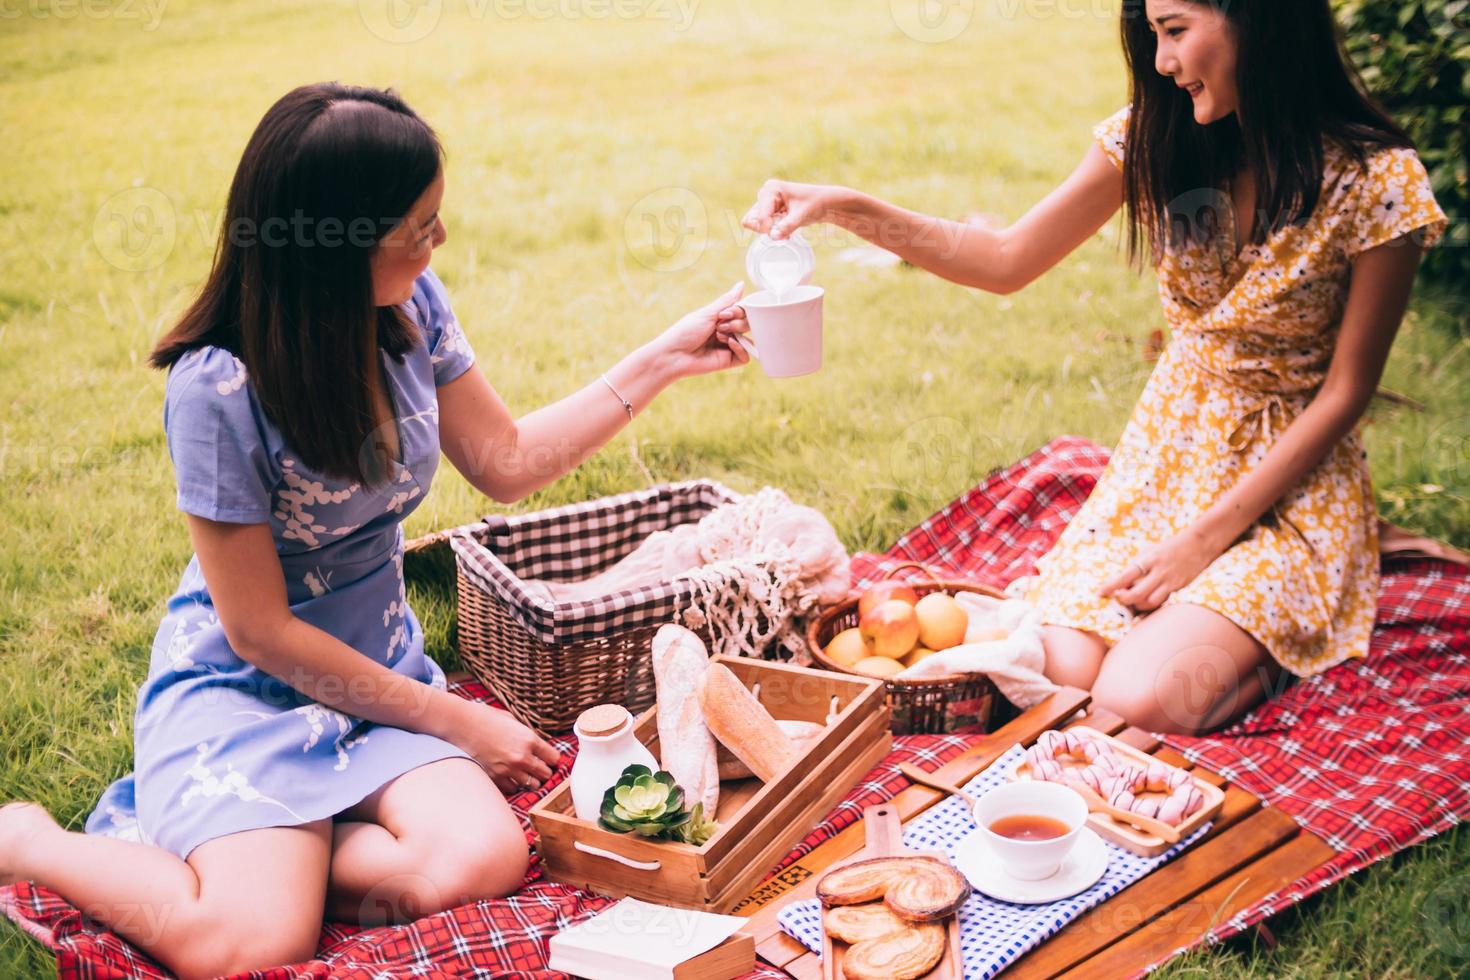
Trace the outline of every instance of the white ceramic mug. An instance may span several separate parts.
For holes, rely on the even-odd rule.
[[[973,815],[979,830],[1007,873],[1017,879],[1031,881],[1045,879],[1055,873],[1076,844],[1088,816],[1088,806],[1079,793],[1062,784],[1032,780],[1020,780],[992,789],[977,801]],[[1068,832],[1058,837],[1044,840],[1019,840],[999,835],[990,829],[991,824],[1005,816],[1047,816],[1068,826]]]
[[[740,300],[739,304],[745,311],[753,341],[741,337],[742,344],[760,363],[763,371],[771,378],[788,378],[813,373],[820,369],[822,360],[823,288],[811,285],[797,285],[779,297],[769,291],[759,291]]]

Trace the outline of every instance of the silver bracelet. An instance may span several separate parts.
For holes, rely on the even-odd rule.
[[[634,418],[634,410],[632,404],[623,397],[612,384],[605,373],[601,375],[601,379],[613,394],[619,399],[631,422]]]

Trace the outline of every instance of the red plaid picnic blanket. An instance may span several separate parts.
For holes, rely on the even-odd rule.
[[[1470,816],[1470,569],[1441,559],[1391,557],[1383,562],[1377,619],[1369,655],[1285,688],[1232,727],[1207,737],[1165,739],[1194,762],[1219,773],[1287,813],[1337,851],[1337,856],[1305,877],[1216,927],[1206,940],[1213,941],[1232,935],[1373,863],[1442,832]],[[1109,459],[1108,451],[1084,440],[1064,437],[994,475],[905,534],[884,556],[855,561],[854,580],[865,586],[902,562],[918,560],[942,576],[977,580],[1000,588],[1031,572],[1090,493]]]
[[[1470,571],[1444,561],[1394,559],[1384,564],[1378,619],[1371,654],[1284,690],[1233,727],[1208,738],[1168,739],[1185,754],[1283,809],[1339,852],[1334,860],[1213,930],[1211,940],[1234,934],[1377,860],[1441,832],[1470,813]],[[908,532],[884,556],[859,555],[852,572],[858,585],[868,583],[902,561],[920,561],[939,573],[1003,586],[1032,570],[1091,491],[1108,460],[1108,452],[1082,439],[1059,439],[991,477]],[[604,909],[609,901],[542,880],[534,862],[525,888],[509,899],[465,905],[405,926],[364,930],[328,923],[316,960],[255,975],[266,980],[291,978],[484,975],[535,978],[559,976],[544,969],[549,936]],[[0,891],[0,909],[55,952],[62,978],[153,978],[166,976],[149,958],[47,890],[24,884]],[[883,802],[909,784],[896,767],[907,760],[932,769],[962,751],[970,739],[959,735],[900,737],[894,749],[781,864],[794,860],[858,819],[863,806]],[[455,689],[464,696],[490,700],[486,689],[470,682]],[[537,797],[526,793],[510,800],[522,818]],[[751,977],[779,978],[779,971],[761,970]],[[574,742],[562,739],[557,746],[570,754]]]

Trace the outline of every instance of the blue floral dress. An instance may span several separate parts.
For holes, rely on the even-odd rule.
[[[217,521],[270,526],[294,615],[403,675],[443,690],[444,672],[425,655],[422,629],[404,597],[402,522],[426,495],[440,457],[437,389],[471,368],[474,358],[436,275],[423,273],[407,306],[425,339],[398,363],[383,352],[382,365],[394,407],[403,461],[382,487],[371,488],[314,474],[301,463],[266,417],[242,363],[226,350],[210,346],[190,352],[171,368],[166,386],[164,423],[182,511]],[[135,771],[108,786],[86,824],[87,832],[153,843],[183,858],[204,841],[245,830],[298,825],[338,814],[408,770],[465,752],[436,737],[371,723],[323,706],[239,657],[229,645],[195,555],[185,570],[154,639],[148,677],[139,690],[135,721]]]

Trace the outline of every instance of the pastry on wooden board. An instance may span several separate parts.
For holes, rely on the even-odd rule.
[[[881,899],[896,916],[910,922],[935,922],[955,914],[972,893],[968,881],[954,868],[939,859],[921,856],[871,858],[849,864],[825,874],[817,884],[817,896],[824,906],[857,905]]]
[[[849,945],[842,962],[842,971],[847,980],[916,980],[930,973],[943,958],[947,942],[946,926],[938,923],[911,924],[901,931]]]

